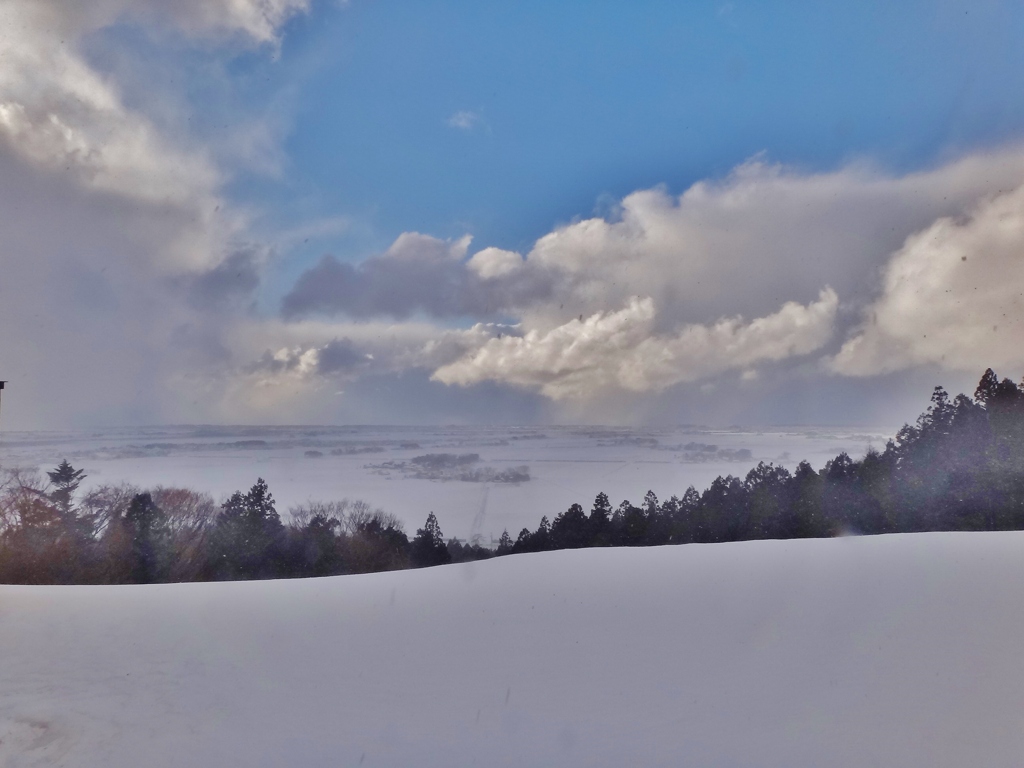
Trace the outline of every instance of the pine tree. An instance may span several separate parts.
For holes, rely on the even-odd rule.
[[[412,559],[415,566],[422,567],[446,564],[450,562],[451,557],[445,544],[444,538],[435,515],[432,511],[428,515],[426,522],[423,528],[417,530],[416,535],[412,542]]]
[[[507,529],[504,529],[499,540],[497,551],[497,555],[504,555],[509,553],[513,546],[513,542],[509,534]]]
[[[546,515],[543,515],[537,530],[533,535],[532,543],[534,551],[543,551],[551,549],[551,528],[550,523]]]
[[[54,503],[64,518],[69,519],[73,516],[73,503],[74,495],[85,477],[84,470],[75,470],[65,458],[53,471],[46,472],[54,488],[49,495],[50,500]]]
[[[125,521],[131,544],[131,555],[132,559],[131,570],[132,580],[136,583],[152,583],[159,578],[160,562],[166,531],[166,517],[153,501],[150,493],[141,493],[134,496],[125,517]]]
[[[655,493],[651,489],[645,495],[642,507],[643,512],[649,517],[653,517],[657,514],[659,503],[659,501]]]
[[[999,381],[998,377],[990,367],[984,373],[978,385],[974,394],[975,400],[981,405],[986,406],[995,396],[998,387]]]
[[[236,491],[223,505],[216,523],[213,548],[213,568],[220,578],[238,579],[263,578],[278,575],[281,567],[279,551],[284,531],[273,498],[264,479],[259,478],[246,495]]]
[[[569,548],[577,548],[587,546],[589,535],[589,527],[587,517],[582,507],[578,504],[572,504],[566,512],[557,515],[551,526],[552,547],[556,549]]]
[[[603,492],[599,492],[596,497],[588,521],[588,525],[590,537],[590,546],[606,546],[610,544],[610,536],[609,527],[612,509],[608,496]]]

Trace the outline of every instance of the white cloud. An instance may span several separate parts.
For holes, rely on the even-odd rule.
[[[311,0],[178,0],[172,4],[158,0],[146,0],[142,2],[132,0],[130,6],[138,7],[138,12],[168,17],[185,32],[192,34],[242,34],[258,43],[276,43],[282,25],[295,14],[307,11]]]
[[[805,306],[790,301],[773,314],[747,322],[741,317],[724,318],[711,325],[687,325],[670,334],[654,334],[655,304],[650,298],[633,298],[625,309],[573,320],[545,332],[530,330],[525,335],[491,338],[478,349],[433,373],[435,379],[447,384],[468,385],[490,380],[535,390],[555,400],[588,399],[610,391],[657,392],[682,382],[691,382],[760,363],[809,354],[821,348],[831,338],[838,299],[834,291],[825,288],[815,303]]]
[[[194,268],[215,263],[228,238],[237,230],[240,222],[227,215],[214,215],[223,202],[218,195],[221,174],[206,155],[181,140],[162,135],[149,119],[124,105],[116,86],[89,65],[78,49],[85,36],[131,11],[149,8],[147,3],[103,2],[76,4],[13,0],[0,6],[0,52],[4,65],[0,70],[0,143],[42,172],[55,174],[87,191],[111,195],[171,212],[193,222],[171,239],[150,250],[149,256],[166,269]]]
[[[1024,176],[1024,151],[1009,150],[974,155],[925,171],[895,177],[860,165],[826,173],[806,174],[758,160],[745,163],[723,180],[698,182],[676,197],[657,187],[627,195],[614,218],[591,218],[562,225],[542,237],[523,255],[486,246],[465,261],[446,265],[446,299],[436,301],[436,281],[425,281],[414,266],[427,258],[409,259],[404,267],[387,258],[389,287],[411,295],[408,302],[438,317],[469,315],[483,318],[521,317],[537,329],[552,328],[582,314],[588,316],[627,304],[631,296],[651,296],[658,308],[657,325],[662,332],[685,322],[702,323],[737,313],[755,317],[768,314],[787,301],[812,302],[826,284],[847,301],[863,301],[877,289],[878,272],[909,235],[944,216],[963,214],[982,196],[1017,187]],[[286,304],[293,316],[313,311],[364,316],[398,315],[386,292],[373,302],[365,291],[324,290],[328,270],[312,268]],[[357,271],[383,270],[385,258],[372,256]],[[415,241],[425,255],[428,243]],[[317,293],[315,302],[300,294]]]
[[[473,130],[481,121],[481,116],[476,112],[468,110],[460,110],[451,115],[446,122],[451,127],[462,130],[467,131]]]
[[[405,232],[399,236],[384,254],[386,259],[400,262],[404,261],[413,262],[419,264],[426,260],[433,264],[439,265],[448,262],[459,262],[464,258],[472,241],[471,235],[466,235],[452,242],[441,241],[436,238],[416,232]]]
[[[198,190],[208,198],[217,181],[217,173],[201,155],[188,154],[156,134],[148,120],[124,107],[114,86],[92,70],[75,50],[76,40],[59,37],[45,25],[45,15],[27,12],[24,3],[13,2],[0,9],[0,49],[4,56],[4,66],[0,71],[0,133],[12,148],[38,166],[67,173],[85,186],[155,202],[184,203]]]
[[[151,25],[172,25],[190,36],[230,36],[241,35],[257,44],[277,42],[280,28],[291,16],[309,10],[310,0],[177,0],[172,3],[161,0],[92,0],[80,3],[63,0],[7,0],[5,5],[13,9],[26,23],[14,32],[33,27],[46,27],[57,38],[69,43],[79,36],[108,26],[123,18]]]
[[[208,366],[204,372],[178,376],[173,383],[187,392],[203,392],[202,413],[213,419],[239,422],[280,423],[321,420],[331,411],[339,383],[351,382],[363,376],[400,375],[412,370],[431,371],[464,356],[507,328],[482,324],[468,330],[444,329],[425,322],[286,322],[268,318],[237,324],[226,331],[225,342],[233,354],[222,366]],[[195,408],[189,414],[195,418]]]
[[[412,233],[400,237],[388,252],[356,266],[323,263],[304,276],[286,303],[296,317],[314,311],[360,317],[408,317],[409,307],[438,318],[469,316],[512,319],[520,325],[513,333],[481,335],[458,357],[435,365],[433,379],[452,386],[491,381],[519,387],[565,403],[594,402],[608,393],[657,393],[683,383],[734,374],[753,387],[760,380],[757,365],[792,360],[806,371],[805,355],[835,352],[829,345],[847,335],[856,312],[877,297],[883,275],[890,283],[906,255],[892,256],[907,242],[933,242],[935,233],[962,229],[991,203],[978,204],[1017,188],[1024,175],[1024,152],[1013,148],[968,156],[929,170],[894,177],[860,164],[828,173],[806,174],[756,160],[744,164],[720,182],[702,181],[675,197],[658,188],[627,195],[615,217],[586,219],[561,226],[539,239],[525,255],[492,247],[456,253],[447,242]],[[912,323],[887,335],[882,356],[877,337],[851,342],[828,368],[858,375],[953,358],[947,344],[932,355],[923,346],[896,341],[917,330]],[[1015,326],[1005,319],[983,344],[964,333],[960,346],[973,352],[957,364],[974,371],[1017,354],[1006,344]],[[1000,261],[1001,290],[1016,297],[1021,282],[1011,265]],[[1010,299],[995,301],[989,292],[982,304],[987,313],[1015,317]],[[906,292],[929,295],[925,285],[903,280]],[[873,310],[882,325],[894,314],[881,304]],[[947,307],[951,326],[967,322],[954,307]],[[409,366],[428,366],[427,358],[405,357]],[[993,339],[999,339],[1005,354],[991,354]],[[930,307],[944,306],[938,298],[928,298]],[[421,267],[434,263],[428,280]],[[941,291],[958,292],[941,281]]]
[[[848,340],[830,364],[835,372],[855,376],[866,376],[927,364],[937,365],[946,369],[979,372],[987,367],[1018,369],[1024,365],[1024,186],[982,201],[965,218],[944,217],[910,237],[885,268],[881,295],[865,311],[865,324]]]
[[[164,136],[146,116],[124,105],[116,85],[91,67],[78,48],[87,36],[123,18],[173,24],[189,35],[240,35],[258,44],[274,42],[280,25],[290,16],[306,8],[309,0],[183,0],[171,4],[149,0],[91,0],[87,3],[70,3],[53,0],[7,0],[0,8],[0,140],[37,167],[62,174],[86,188],[160,206],[186,209],[198,228],[207,230],[209,238],[186,237],[174,250],[174,257],[187,267],[206,264],[222,242],[216,241],[241,225],[224,213],[212,215],[223,203],[217,191],[222,180],[218,169],[202,149],[190,146],[186,137]]]
[[[466,267],[482,280],[492,280],[505,277],[522,268],[524,263],[522,257],[517,253],[496,248],[490,247],[477,252],[468,262]]]
[[[581,313],[588,314],[625,303],[631,295],[652,296],[659,309],[659,321],[666,328],[680,322],[706,322],[711,318],[736,312],[758,316],[789,300],[808,302],[828,283],[845,299],[864,297],[875,289],[876,273],[907,236],[945,215],[959,215],[985,194],[1016,187],[1024,176],[1024,152],[1014,150],[973,156],[924,172],[893,177],[858,165],[827,173],[805,174],[757,160],[742,165],[721,182],[701,181],[676,197],[659,188],[637,192],[623,199],[618,219],[593,218],[565,225],[540,238],[526,257],[526,271],[546,273],[559,282],[558,302],[547,300],[520,309],[538,323],[558,324]]]

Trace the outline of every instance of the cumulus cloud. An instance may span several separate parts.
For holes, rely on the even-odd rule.
[[[759,381],[758,365],[824,354],[831,370],[860,376],[931,361],[952,366],[951,341],[928,340],[907,314],[910,294],[923,297],[913,316],[934,327],[967,322],[949,302],[968,308],[967,290],[982,297],[977,315],[1015,317],[1011,300],[1022,284],[1012,265],[1008,217],[1024,174],[1024,152],[1013,148],[973,154],[924,171],[895,176],[861,164],[825,173],[803,173],[754,158],[721,180],[698,182],[676,197],[659,187],[625,197],[612,216],[573,221],[544,235],[524,254],[492,247],[472,251],[468,237],[451,243],[412,232],[401,236],[387,252],[350,265],[328,256],[302,276],[283,304],[288,321],[319,314],[354,319],[407,318],[417,313],[436,318],[506,319],[519,325],[512,333],[478,335],[461,355],[432,369],[434,381],[456,385],[496,382],[534,391],[561,402],[586,401],[606,392],[656,393],[680,384],[736,372],[748,383]],[[928,265],[934,290],[918,277],[924,257],[946,240],[958,242],[999,227],[1004,234],[981,245],[1006,297],[998,300],[975,284],[953,286]],[[1011,338],[1015,320],[987,320],[988,345],[976,344],[967,333],[957,343],[974,354],[958,357],[970,369],[1010,359],[1015,353],[991,354],[991,344]],[[885,292],[869,311],[876,324],[855,330],[857,312]],[[405,357],[408,365],[428,365],[425,358]],[[959,265],[981,265],[984,259],[972,257]],[[838,343],[848,342],[833,361]]]
[[[270,384],[273,378],[285,375],[298,378],[309,378],[315,375],[339,379],[356,372],[361,368],[366,368],[375,359],[372,354],[360,351],[359,346],[347,338],[335,338],[322,345],[284,347],[274,350],[266,349],[260,358],[244,367],[245,373],[259,375],[261,385]]]
[[[527,308],[539,316],[563,321],[567,314],[588,313],[624,302],[630,294],[654,297],[664,327],[680,322],[703,322],[723,314],[764,315],[788,300],[808,302],[828,283],[845,299],[867,295],[875,288],[876,272],[908,235],[942,216],[959,214],[982,195],[1017,186],[1024,177],[1024,152],[1005,152],[971,157],[925,172],[894,176],[856,165],[830,173],[807,174],[757,160],[741,165],[723,181],[699,181],[676,198],[659,188],[626,196],[615,219],[594,218],[562,226],[538,240],[526,258],[528,268],[560,273],[564,288],[559,294],[560,313],[550,305]]]
[[[475,350],[492,338],[512,330],[508,325],[480,324],[468,329],[443,329],[429,323],[412,321],[383,323],[370,321],[332,322],[307,321],[294,323],[254,318],[251,322],[234,327],[229,335],[229,343],[240,359],[253,361],[244,365],[245,372],[271,376],[280,373],[297,373],[305,378],[322,377],[338,380],[349,378],[356,373],[400,373],[412,369],[432,370],[452,362]],[[261,386],[273,385],[270,377],[259,380]],[[303,367],[297,363],[301,358],[308,362]]]
[[[392,377],[397,380],[412,374],[423,378],[435,369],[459,359],[498,334],[508,332],[508,326],[481,324],[469,329],[445,329],[423,321],[391,322],[365,321],[282,321],[278,319],[253,317],[246,322],[229,326],[223,338],[230,355],[218,364],[214,360],[187,383],[191,390],[204,392],[203,411],[219,419],[242,422],[283,423],[324,420],[336,411],[339,390],[362,379]],[[429,413],[420,416],[429,422]]]
[[[895,177],[861,165],[826,173],[802,173],[756,159],[740,166],[724,180],[698,182],[676,197],[659,187],[627,195],[614,217],[586,219],[561,226],[540,238],[525,255],[489,247],[462,255],[436,242],[416,239],[420,257],[398,260],[385,253],[355,265],[344,265],[329,257],[307,272],[284,302],[284,312],[291,318],[316,312],[354,317],[407,316],[411,307],[439,318],[470,315],[483,319],[516,316],[546,329],[623,304],[633,295],[651,296],[658,308],[657,323],[663,331],[685,322],[705,323],[717,317],[737,313],[761,317],[787,301],[810,302],[827,283],[843,298],[865,297],[877,288],[877,272],[908,236],[944,216],[961,214],[983,195],[1017,187],[1024,175],[1024,152],[1007,151],[973,155],[928,171]],[[392,248],[413,246],[400,238]]]
[[[490,281],[508,277],[521,269],[524,264],[522,257],[517,253],[492,247],[488,247],[476,253],[468,262],[466,266],[471,273],[483,281]]]
[[[865,309],[865,322],[830,362],[834,372],[856,376],[867,376],[931,363],[946,369],[976,372],[990,366],[1020,369],[1024,363],[1024,186],[984,200],[964,217],[943,217],[909,238],[885,268],[881,295]]]
[[[641,392],[660,391],[679,383],[696,381],[728,371],[807,354],[818,350],[830,339],[839,299],[833,290],[823,289],[817,301],[806,306],[790,301],[773,314],[747,322],[741,317],[724,318],[711,325],[687,325],[672,334],[654,333],[655,305],[651,298],[633,298],[625,309],[572,320],[543,333],[532,329],[524,335],[491,338],[477,350],[436,371],[433,378],[447,384],[468,385],[490,380],[536,390],[553,399],[587,399],[614,389]]]

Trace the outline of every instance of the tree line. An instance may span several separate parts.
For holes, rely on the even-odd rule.
[[[626,500],[614,508],[605,493],[598,494],[588,514],[579,503],[513,538],[505,530],[496,550],[444,538],[434,512],[410,540],[397,517],[361,501],[312,502],[292,508],[283,522],[266,483],[260,478],[247,492],[237,491],[219,505],[207,494],[180,488],[140,489],[130,485],[102,486],[82,495],[78,493],[85,474],[64,461],[45,476],[17,470],[6,472],[0,485],[0,583],[140,583],[322,576],[428,566],[526,552],[601,546],[636,546],[944,530],[1024,530],[1024,388],[988,369],[971,398],[961,394],[952,400],[942,387],[935,387],[929,406],[913,425],[904,425],[882,452],[871,450],[859,461],[842,452],[817,471],[804,461],[793,471],[762,461],[744,477],[720,476],[702,493],[692,487],[661,502],[651,490],[638,506]]]
[[[951,400],[944,388],[935,387],[929,406],[913,425],[904,425],[882,451],[871,450],[859,461],[842,452],[817,471],[804,461],[794,471],[762,461],[742,479],[731,475],[716,478],[702,494],[692,487],[662,502],[650,490],[638,506],[627,500],[614,509],[605,494],[599,493],[588,515],[577,503],[551,520],[544,516],[536,530],[523,529],[514,542],[506,531],[497,552],[510,553],[597,546],[634,546],[837,536],[845,533],[870,534],[904,532],[1024,529],[1024,389],[988,369],[971,399],[962,394]]]
[[[0,489],[0,583],[51,584],[92,583],[145,583],[306,577],[381,571],[447,563],[453,560],[433,512],[410,541],[397,517],[362,501],[311,502],[291,509],[286,522],[282,521],[267,483],[261,478],[246,492],[237,491],[218,506],[210,495],[183,488],[157,488],[146,492],[128,484],[102,486],[84,494],[77,493],[85,474],[64,461],[43,479],[39,474],[15,470],[7,473]],[[490,550],[453,543],[457,560],[491,555]]]

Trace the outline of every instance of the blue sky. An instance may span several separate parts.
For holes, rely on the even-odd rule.
[[[1016,379],[1024,370],[1024,233],[1024,75],[1024,5],[1008,2],[645,2],[385,2],[381,0],[102,0],[70,7],[59,0],[12,0],[0,8],[0,223],[7,274],[0,297],[0,362],[25,400],[15,423],[27,426],[141,422],[594,421],[617,422],[890,422],[914,417],[933,383],[968,389],[988,365]]]
[[[316,244],[346,257],[360,257],[409,229],[452,238],[469,231],[482,243],[522,251],[558,223],[590,215],[635,190],[663,184],[678,192],[701,178],[720,176],[754,154],[807,169],[829,169],[863,158],[897,171],[929,166],[957,152],[1015,139],[1024,125],[1024,103],[1013,96],[1024,88],[1023,7],[1009,3],[763,3],[443,2],[367,2],[340,6],[323,3],[287,28],[279,62],[245,59],[235,65],[246,74],[256,69],[270,79],[249,93],[254,107],[284,90],[290,91],[291,130],[283,145],[289,162],[284,179],[263,185],[243,176],[233,190],[241,198],[316,211],[324,216],[343,212],[360,220],[352,236]],[[472,113],[463,130],[447,123],[459,112]]]

